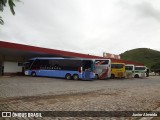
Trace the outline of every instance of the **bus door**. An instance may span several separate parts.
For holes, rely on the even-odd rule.
[[[93,80],[94,76],[93,74],[94,66],[94,62],[90,60],[84,60],[83,63],[83,79],[86,80]]]

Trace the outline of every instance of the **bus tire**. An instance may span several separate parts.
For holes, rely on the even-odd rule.
[[[32,72],[31,75],[33,77],[37,76],[36,75],[36,72]]]
[[[95,79],[99,79],[99,75],[97,73],[95,76]]]
[[[65,76],[66,79],[69,80],[71,79],[71,74],[67,73]]]
[[[74,74],[73,76],[73,80],[78,80],[79,78],[78,74]]]
[[[139,78],[139,75],[137,74],[133,77],[138,78]]]
[[[111,74],[111,79],[114,79],[115,77],[115,75],[113,74]]]

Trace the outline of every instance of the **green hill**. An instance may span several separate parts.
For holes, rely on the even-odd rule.
[[[126,60],[134,61],[137,62],[144,63],[147,67],[151,68],[153,65],[158,64],[160,63],[160,51],[158,51],[146,48],[136,48],[138,49],[133,49],[125,52],[121,54],[120,53],[121,59]]]

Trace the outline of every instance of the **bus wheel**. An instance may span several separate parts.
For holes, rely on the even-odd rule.
[[[139,75],[137,74],[136,73],[135,78],[139,78]]]
[[[33,77],[37,76],[36,75],[36,72],[32,72],[31,75]]]
[[[69,74],[66,74],[65,78],[68,80],[72,79],[71,78],[71,74],[67,73]]]
[[[99,79],[99,77],[97,73],[95,76],[95,79]]]
[[[111,74],[111,79],[114,79],[115,77],[115,75],[113,74]]]
[[[78,80],[79,78],[80,77],[76,74],[74,74],[73,77],[74,80]]]

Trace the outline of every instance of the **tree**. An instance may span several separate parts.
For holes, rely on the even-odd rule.
[[[155,64],[151,66],[151,69],[159,69],[160,71],[160,62],[159,62],[155,63]]]
[[[158,62],[152,66],[151,67],[151,71],[156,73],[155,74],[155,76],[157,72],[160,76],[160,62]]]
[[[21,1],[19,0],[0,0],[0,11],[3,12],[4,8],[5,6],[6,8],[7,2],[10,8],[11,13],[14,15],[15,15],[14,6],[15,8],[15,3],[13,2],[17,1]],[[0,24],[3,25],[4,23],[4,22],[1,16],[0,17]]]

